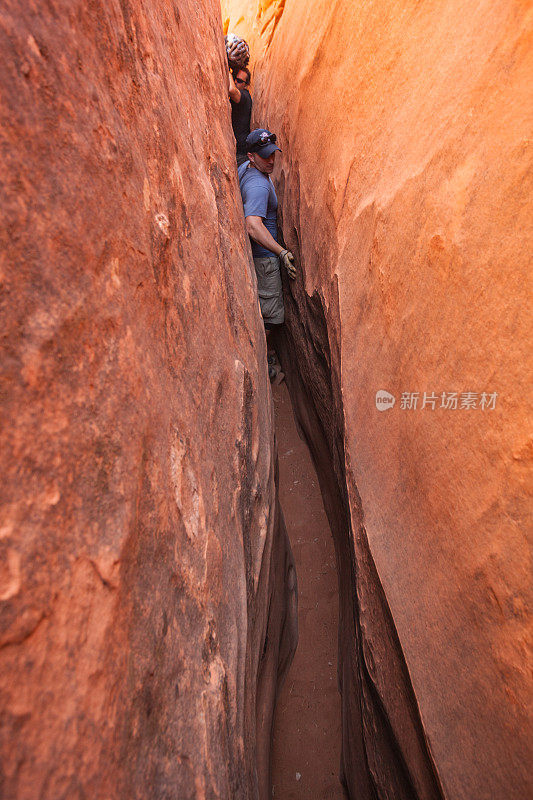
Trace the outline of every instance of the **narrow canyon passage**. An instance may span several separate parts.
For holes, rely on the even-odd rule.
[[[341,738],[340,696],[337,687],[337,662],[338,594],[334,547],[323,505],[318,481],[307,446],[298,435],[287,388],[285,383],[273,388],[276,432],[279,454],[279,487],[281,504],[296,564],[299,595],[299,641],[295,656],[279,696],[275,715],[272,760],[273,797],[285,800],[340,800],[345,796],[338,778]]]

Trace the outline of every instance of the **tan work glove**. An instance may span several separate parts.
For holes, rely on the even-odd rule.
[[[279,255],[280,260],[285,267],[287,271],[289,278],[294,280],[296,276],[296,266],[294,262],[294,258],[293,253],[285,249]]]

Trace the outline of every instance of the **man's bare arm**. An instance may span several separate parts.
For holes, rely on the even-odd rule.
[[[251,238],[267,249],[271,251],[278,256],[285,250],[275,240],[262,221],[262,217],[250,215],[245,218],[247,232]]]
[[[237,59],[246,51],[245,45],[240,41],[234,41],[230,46],[227,54],[230,62],[233,59]],[[231,70],[229,68],[229,81],[228,90],[230,98],[236,103],[239,103],[241,98],[241,92],[236,86]]]
[[[234,101],[235,103],[239,103],[241,98],[241,92],[236,86],[230,69],[228,72],[229,77],[229,81],[228,90],[230,99]]]

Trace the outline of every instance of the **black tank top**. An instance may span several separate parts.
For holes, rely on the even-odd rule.
[[[231,100],[232,125],[237,145],[236,149],[238,153],[246,153],[246,149],[245,142],[247,137],[250,132],[250,125],[252,105],[252,100],[249,92],[245,89],[240,89],[241,97],[238,104]]]

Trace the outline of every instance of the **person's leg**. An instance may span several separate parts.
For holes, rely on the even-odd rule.
[[[272,341],[275,329],[279,328],[279,325],[264,323],[267,343],[267,358],[269,378],[273,384],[278,385],[284,378],[284,373],[282,372],[280,363],[275,350],[272,346]]]
[[[258,295],[261,312],[265,326],[276,326],[284,322],[284,314],[283,293],[279,263],[279,259],[275,257],[265,257],[263,258],[254,258],[254,263],[257,280]]]
[[[281,278],[279,267],[279,259],[275,257],[266,257],[264,258],[254,258],[254,263],[257,279],[259,301],[264,324],[267,341],[267,355],[269,376],[272,382],[277,384],[283,380],[284,376],[274,350],[271,350],[271,332],[278,327],[284,320],[284,311]]]

